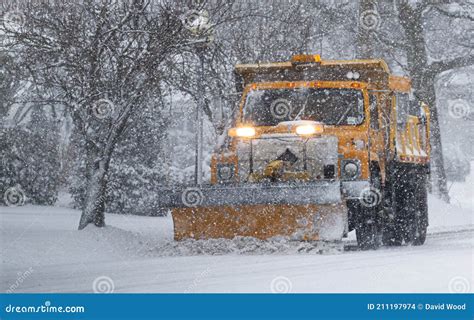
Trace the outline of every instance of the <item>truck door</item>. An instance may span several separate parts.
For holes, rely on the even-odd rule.
[[[369,93],[370,122],[370,137],[369,135],[370,143],[371,161],[378,161],[381,170],[382,176],[382,180],[384,180],[384,154],[385,146],[384,131],[381,127],[380,117],[380,113],[381,109],[380,106],[382,102],[381,99],[381,95],[378,93]]]

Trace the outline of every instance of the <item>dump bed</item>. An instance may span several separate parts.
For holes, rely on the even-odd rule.
[[[263,82],[286,81],[356,81],[367,82],[369,85],[369,89],[405,91],[410,91],[410,83],[409,78],[393,76],[384,60],[379,59],[361,60],[323,60],[317,55],[295,55],[290,61],[284,62],[267,63],[245,64],[238,64],[235,68],[237,91],[241,92],[246,85],[250,83]]]

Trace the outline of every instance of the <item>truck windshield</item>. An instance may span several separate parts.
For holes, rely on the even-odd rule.
[[[358,125],[362,123],[364,119],[363,96],[361,90],[351,89],[327,88],[313,88],[301,87],[303,88],[281,89],[265,89],[253,90],[248,93],[243,111],[243,121],[252,123],[257,126],[273,126],[283,121],[302,120],[311,120],[320,122],[329,125]]]

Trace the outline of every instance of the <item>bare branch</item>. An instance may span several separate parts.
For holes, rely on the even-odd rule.
[[[447,10],[447,9],[440,5],[433,6],[433,8],[438,12],[450,18],[457,19],[464,19],[470,21],[474,21],[474,17],[470,14],[473,10],[468,11],[467,9],[466,11],[460,10],[455,12]]]
[[[451,60],[435,62],[429,65],[427,71],[432,74],[435,75],[448,70],[458,68],[474,65],[474,55],[469,55],[467,56],[459,57]]]

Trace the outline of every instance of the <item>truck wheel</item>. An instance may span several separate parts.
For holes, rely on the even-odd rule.
[[[382,207],[382,195],[381,180],[379,170],[373,170],[371,176],[371,186],[369,190],[364,190],[358,203],[357,202],[356,234],[358,245],[362,250],[378,249],[382,243],[382,234],[380,214]]]
[[[356,227],[356,235],[359,248],[363,250],[375,250],[381,246],[381,240],[380,238],[381,234],[379,226],[374,222],[366,222]]]
[[[396,227],[394,226],[388,226],[384,228],[383,235],[383,240],[382,238],[383,245],[388,246],[401,246],[403,242],[403,238],[401,235],[401,231],[397,231]]]
[[[386,213],[385,222],[383,228],[383,235],[382,239],[383,245],[388,246],[401,246],[403,242],[402,229],[400,223],[396,219],[397,206],[396,205],[397,201],[396,194],[395,190],[391,181],[386,181],[384,197],[384,210]]]
[[[426,240],[427,228],[427,226],[422,225],[418,225],[417,228],[416,232],[414,238],[413,236],[412,244],[416,246],[424,244]]]
[[[402,168],[396,177],[396,184],[392,190],[393,194],[393,204],[394,220],[391,225],[386,227],[384,231],[383,241],[385,245],[392,246],[401,246],[404,240],[405,244],[421,245],[425,242],[428,223],[427,200],[426,175],[422,170]]]
[[[417,178],[411,186],[412,198],[414,202],[412,205],[412,210],[409,210],[410,216],[407,220],[408,225],[406,226],[407,232],[405,232],[406,235],[405,242],[415,245],[423,245],[426,239],[428,223],[427,189],[426,186],[426,174],[417,172],[416,176]]]

